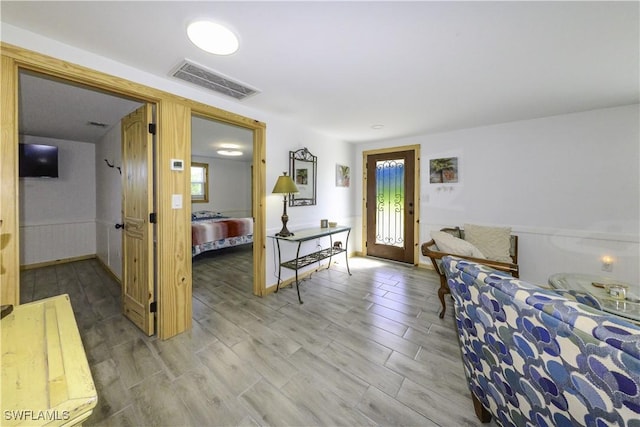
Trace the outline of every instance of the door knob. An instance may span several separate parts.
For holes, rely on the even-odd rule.
[[[118,229],[122,228],[123,230],[125,226],[125,224],[123,223],[119,224],[115,224],[115,228]]]

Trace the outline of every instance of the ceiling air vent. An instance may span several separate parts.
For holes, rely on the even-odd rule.
[[[223,75],[212,70],[207,69],[201,66],[185,60],[174,72],[172,76],[194,84],[234,98],[240,100],[259,92],[258,90],[251,88],[244,84],[234,81]]]

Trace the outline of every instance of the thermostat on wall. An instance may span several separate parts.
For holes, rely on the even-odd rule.
[[[184,161],[180,159],[171,159],[170,162],[170,168],[171,170],[182,171],[184,170]]]

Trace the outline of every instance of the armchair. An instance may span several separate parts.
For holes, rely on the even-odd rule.
[[[510,235],[510,247],[509,251],[512,262],[497,261],[493,260],[445,252],[440,250],[433,239],[427,242],[422,244],[421,249],[423,255],[430,258],[434,268],[440,277],[440,287],[438,290],[438,296],[440,300],[442,309],[438,317],[444,318],[446,307],[444,296],[450,292],[444,270],[442,266],[442,257],[451,255],[474,262],[486,265],[496,270],[505,272],[516,278],[519,278],[518,253],[518,235]],[[443,228],[441,231],[451,234],[454,237],[465,240],[465,230],[455,226],[455,228]]]
[[[445,257],[441,265],[446,272],[454,300],[455,318],[465,375],[477,417],[486,423],[493,417],[499,426],[637,426],[640,420],[640,327],[599,309],[600,305],[591,295],[545,289],[479,264],[452,257]]]

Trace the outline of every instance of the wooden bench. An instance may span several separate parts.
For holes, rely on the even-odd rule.
[[[430,258],[433,264],[434,269],[440,275],[440,287],[438,290],[438,295],[441,302],[442,310],[438,317],[443,318],[446,310],[444,295],[450,293],[445,274],[441,266],[442,257],[447,256],[454,256],[489,266],[497,270],[506,272],[517,278],[519,277],[518,254],[518,236],[512,234],[510,244],[510,255],[513,262],[504,262],[458,255],[439,251],[435,242],[433,239],[427,242],[422,244],[421,249],[423,255]],[[453,228],[444,228],[441,230],[450,234],[456,237],[464,240],[464,230],[458,227]]]

